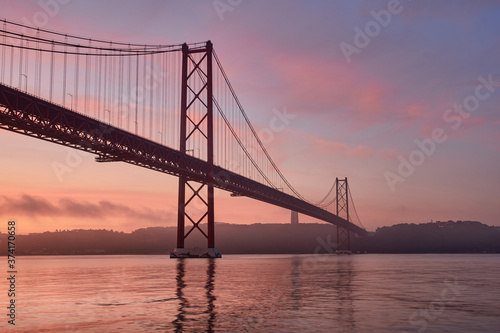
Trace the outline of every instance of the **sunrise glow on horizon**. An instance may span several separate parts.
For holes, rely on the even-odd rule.
[[[315,1],[288,1],[284,11],[283,2],[243,1],[229,7],[217,7],[213,1],[181,2],[149,1],[147,7],[136,1],[59,1],[57,7],[45,8],[36,1],[9,2],[3,6],[1,19],[40,26],[45,29],[96,39],[149,44],[174,44],[211,41],[247,114],[258,131],[269,136],[264,141],[271,156],[294,187],[313,201],[321,200],[337,177],[348,179],[360,219],[367,231],[391,224],[455,220],[472,220],[500,227],[498,200],[499,195],[500,135],[500,84],[498,31],[500,7],[496,2],[466,2],[458,6],[449,6],[444,2],[436,2],[430,7],[414,1]],[[3,220],[16,219],[20,234],[67,229],[110,229],[127,232],[144,227],[176,225],[178,178],[121,162],[94,163],[94,155],[6,131],[0,131],[2,158],[0,209]],[[260,223],[290,223],[290,211],[217,190],[215,202],[216,222],[243,224]],[[54,163],[70,166],[62,173],[54,168]],[[273,123],[284,114],[289,117],[280,119],[282,126],[273,127]],[[301,215],[300,222],[320,222]],[[264,129],[275,128],[270,136]]]

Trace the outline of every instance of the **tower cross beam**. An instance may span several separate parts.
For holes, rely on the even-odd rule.
[[[188,141],[192,140],[196,142],[205,141],[207,154],[206,159],[206,178],[201,183],[197,191],[190,185],[185,177],[179,176],[178,219],[177,249],[173,251],[172,256],[180,256],[184,250],[186,238],[191,234],[194,229],[198,229],[207,239],[208,256],[220,257],[220,253],[215,248],[214,223],[214,157],[213,116],[212,57],[212,44],[209,40],[203,48],[190,49],[186,43],[182,48],[182,72],[181,95],[181,118],[180,141],[180,151],[185,154]],[[206,205],[206,211],[196,223],[186,211],[193,202],[195,195]],[[189,112],[194,106],[195,101],[199,101],[203,110],[197,110],[198,114],[203,111],[201,120],[196,122],[189,116]],[[196,72],[203,84],[197,93],[194,89],[196,76],[192,75]],[[193,225],[187,234],[184,234],[186,216]],[[187,186],[195,193],[186,201],[185,190]],[[207,234],[202,230],[199,225],[205,219],[207,223]],[[191,122],[194,126],[187,136],[187,121]],[[207,189],[206,198],[202,197],[200,191],[205,185]],[[194,53],[204,53],[197,62],[193,57]],[[206,134],[201,128],[201,123],[206,123]],[[189,64],[194,67],[188,71]],[[188,95],[189,90],[194,96]]]

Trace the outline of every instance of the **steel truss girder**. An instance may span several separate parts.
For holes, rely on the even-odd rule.
[[[14,132],[110,158],[179,177],[198,182],[204,182],[207,178],[207,162],[118,128],[110,126],[90,117],[51,103],[16,89],[0,84],[0,128]],[[366,235],[365,230],[334,214],[275,189],[214,165],[214,187],[294,211],[337,225],[356,233]]]

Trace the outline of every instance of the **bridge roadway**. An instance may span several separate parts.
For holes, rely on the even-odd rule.
[[[182,175],[189,180],[200,182],[206,182],[208,177],[207,172],[207,162],[189,155],[118,128],[104,123],[98,120],[55,104],[6,85],[0,84],[0,128],[92,153],[97,154],[96,161],[121,161],[169,174],[176,176]],[[365,230],[332,213],[280,191],[217,166],[214,166],[214,187],[291,210],[337,225],[357,234],[366,235]]]

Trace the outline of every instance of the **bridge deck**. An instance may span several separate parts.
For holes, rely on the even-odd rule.
[[[73,111],[13,88],[0,84],[0,128],[78,149],[99,155],[102,160],[112,160],[121,161],[177,176],[183,176],[190,180],[203,182],[207,180],[207,162],[185,154],[179,151],[149,140],[77,112]],[[358,234],[365,235],[366,231],[338,216],[283,192],[216,166],[214,170],[214,186],[218,188],[298,212],[342,227]]]

